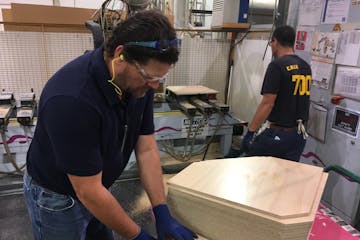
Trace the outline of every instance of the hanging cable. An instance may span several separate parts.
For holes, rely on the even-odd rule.
[[[184,148],[184,151],[180,152],[174,145],[174,142],[169,139],[165,140],[159,141],[160,150],[167,153],[174,158],[180,161],[185,162],[189,161],[193,157],[204,153],[215,137],[216,133],[220,128],[225,116],[226,115],[221,112],[220,111],[218,117],[213,134],[209,137],[205,137],[205,141],[199,146],[195,146],[196,137],[200,130],[200,129],[204,127],[208,120],[208,117],[203,118],[199,123],[194,130],[191,135],[187,137]],[[191,141],[190,150],[187,150],[189,148],[188,144],[190,139]]]
[[[6,139],[5,130],[3,129],[1,129],[0,132],[4,148],[9,161],[15,169],[14,171],[4,172],[0,172],[0,173],[11,174],[17,173],[22,174],[23,174],[22,169],[24,169],[24,168],[26,164],[25,164],[20,167],[17,164],[10,150]]]

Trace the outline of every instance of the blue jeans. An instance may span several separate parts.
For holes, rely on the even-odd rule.
[[[37,185],[29,174],[24,174],[24,192],[25,200],[32,225],[33,235],[35,240],[89,240],[96,239],[113,240],[113,234],[111,230],[94,218],[92,214],[77,200],[68,195],[65,195],[57,193]]]
[[[253,142],[250,146],[249,153],[247,153],[251,156],[271,156],[285,159],[298,162],[304,149],[306,141],[303,137],[302,133],[298,134],[296,129],[290,131],[276,130],[267,127],[267,129],[258,136],[257,136]]]

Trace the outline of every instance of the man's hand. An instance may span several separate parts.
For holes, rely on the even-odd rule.
[[[157,235],[158,240],[164,240],[168,237],[174,238],[176,240],[192,240],[197,238],[197,235],[188,229],[177,222],[171,215],[166,204],[161,204],[153,208],[153,211],[155,216],[156,222]]]
[[[147,233],[141,229],[141,230],[138,235],[134,236],[136,237],[131,238],[131,240],[157,240],[151,236]]]
[[[244,152],[248,152],[250,148],[251,142],[253,138],[255,132],[254,131],[250,131],[248,130],[244,137],[242,141],[242,144],[241,148]]]

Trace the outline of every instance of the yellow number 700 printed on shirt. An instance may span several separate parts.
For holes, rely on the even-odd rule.
[[[310,95],[310,89],[311,79],[311,75],[292,75],[292,82],[295,82],[295,86],[293,94],[296,95]]]

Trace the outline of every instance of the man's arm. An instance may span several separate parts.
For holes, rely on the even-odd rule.
[[[129,239],[135,236],[140,232],[140,228],[126,213],[114,197],[102,184],[102,171],[98,174],[93,176],[77,176],[68,174],[68,176],[77,196],[81,202],[96,218],[119,234],[123,236],[127,239]]]
[[[140,135],[135,150],[139,167],[140,175],[143,186],[149,197],[153,208],[153,212],[156,220],[157,238],[161,240],[166,239],[175,239],[192,240],[197,237],[197,235],[176,221],[171,215],[166,203],[162,175],[160,158],[154,134],[150,135]]]
[[[265,122],[265,121],[269,115],[270,114],[275,102],[277,95],[275,94],[264,94],[261,101],[251,122],[248,128],[249,131],[253,132],[257,130],[261,125],[261,124]]]
[[[154,134],[149,135],[140,135],[137,142],[135,149],[137,161],[139,166],[140,175],[143,186],[149,197],[151,203],[153,207],[166,202],[164,189],[163,182],[161,166],[160,158]]]

